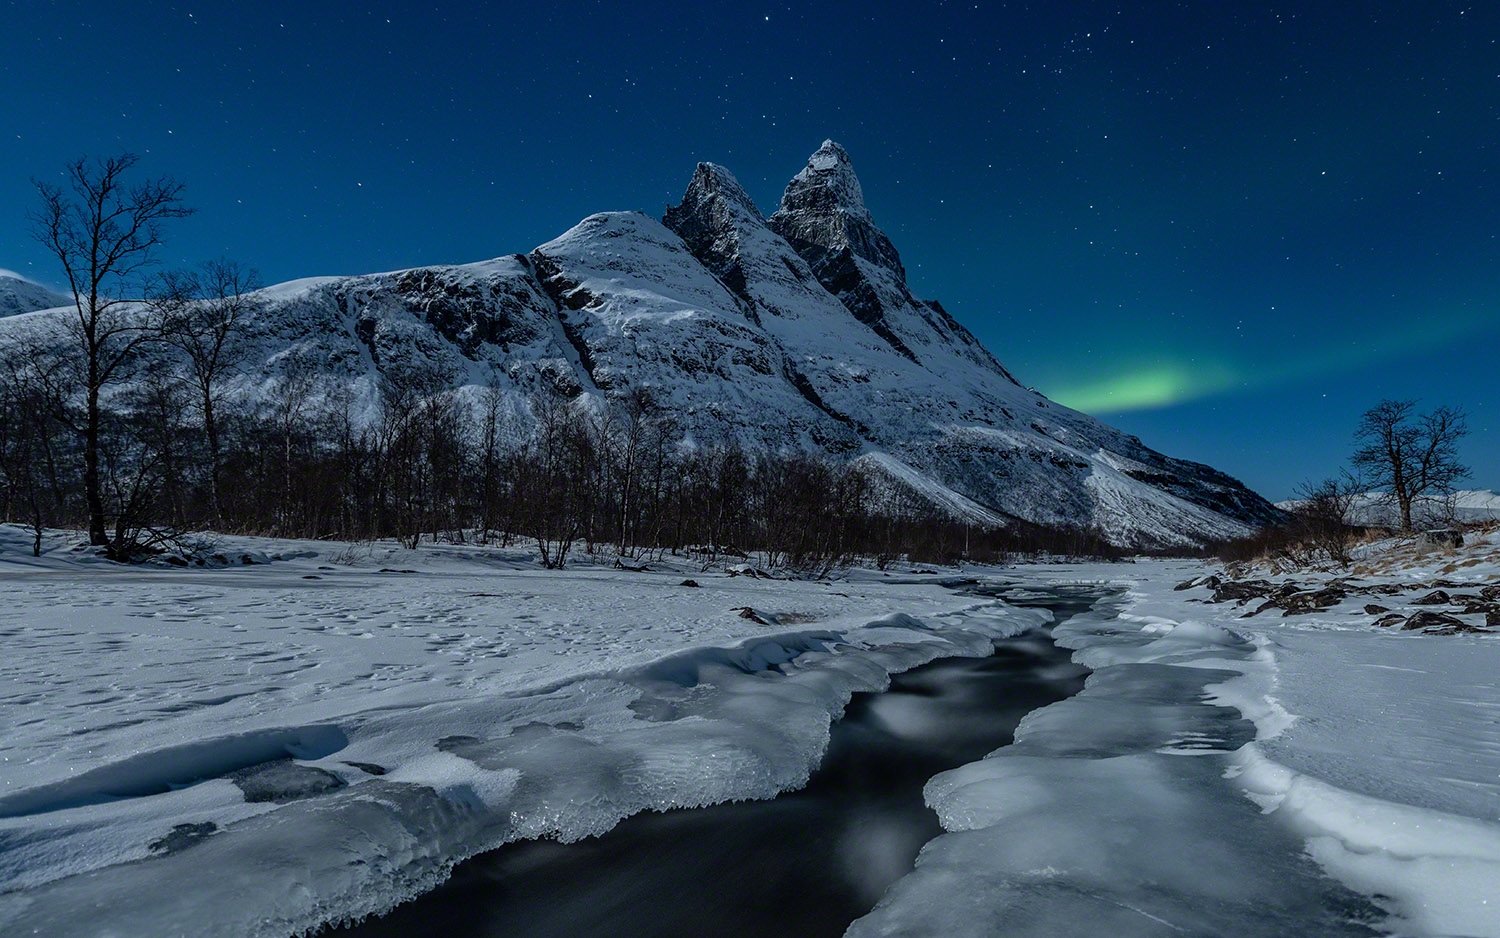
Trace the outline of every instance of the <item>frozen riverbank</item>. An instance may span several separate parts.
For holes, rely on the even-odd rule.
[[[1073,620],[1056,633],[1093,672],[1082,695],[1032,714],[1018,730],[1016,745],[931,781],[926,794],[948,831],[925,849],[914,874],[895,886],[880,907],[850,930],[850,935],[985,934],[1067,934],[1082,921],[1121,935],[1397,934],[1431,936],[1500,936],[1500,909],[1493,885],[1500,875],[1500,702],[1492,679],[1500,665],[1500,636],[1397,633],[1372,625],[1357,599],[1306,615],[1248,618],[1236,603],[1213,604],[1173,585],[1206,571],[1198,564],[1159,561],[1151,564],[1033,568],[1017,574],[1015,584],[1112,584],[1125,591],[1125,610],[1112,620]],[[1480,567],[1468,575],[1494,579],[1495,570]]]
[[[698,574],[699,587],[681,586],[682,574],[594,570],[541,572],[488,551],[451,549],[349,559],[318,545],[254,543],[261,564],[214,570],[143,570],[82,563],[61,544],[39,561],[6,550],[0,588],[11,610],[0,705],[8,722],[0,803],[0,925],[8,932],[56,935],[284,935],[327,921],[381,911],[440,882],[455,861],[512,840],[548,836],[565,842],[602,832],[633,813],[767,796],[803,785],[827,746],[829,725],[854,692],[882,689],[890,675],[944,656],[989,654],[994,641],[1037,625],[1046,615],[951,593],[924,577],[903,583],[875,574],[836,584]]]
[[[58,537],[37,561],[21,552],[23,532],[0,527],[0,598],[6,605],[0,708],[0,932],[57,935],[285,935],[320,922],[382,910],[441,881],[455,861],[502,843],[536,836],[576,842],[638,812],[770,796],[806,783],[850,694],[884,689],[889,676],[944,656],[978,655],[1043,619],[991,597],[958,594],[927,573],[858,571],[834,583],[771,580],[690,569],[537,571],[516,554],[462,547],[416,550],[225,539],[225,555],[264,562],[213,569],[135,569],[91,562]],[[1205,570],[1181,561],[989,571],[1007,589],[1075,583],[1124,591],[1121,614],[1069,622],[1057,635],[1095,673],[1083,695],[1036,713],[1020,727],[1017,745],[934,778],[925,791],[946,831],[853,934],[920,934],[945,921],[958,934],[1103,919],[1124,934],[1262,934],[1261,926],[1327,934],[1500,935],[1491,885],[1500,875],[1500,713],[1491,678],[1500,668],[1497,636],[1391,633],[1350,603],[1301,616],[1241,618],[1245,610],[1171,587]]]
[[[460,865],[446,884],[389,914],[342,932],[353,938],[394,938],[426,933],[462,938],[505,935],[509,938],[671,938],[675,936],[838,938],[852,920],[869,911],[890,884],[908,872],[921,846],[942,831],[921,793],[928,778],[1008,744],[1015,727],[1028,712],[1079,691],[1085,672],[1041,630],[998,641],[995,653],[987,658],[946,658],[896,675],[884,692],[856,694],[832,730],[829,749],[806,787],[769,799],[634,816],[599,838],[567,844],[539,840],[513,844]],[[1063,591],[1066,595],[1036,602],[1062,619],[1090,606],[1098,592]]]

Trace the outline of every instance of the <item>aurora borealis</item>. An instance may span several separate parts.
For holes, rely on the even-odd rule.
[[[595,210],[634,208],[656,214],[681,193],[698,159],[726,164],[768,212],[788,179],[826,136],[850,150],[873,214],[901,251],[916,292],[940,300],[1026,384],[1139,435],[1156,449],[1217,466],[1274,499],[1339,468],[1358,414],[1384,396],[1467,407],[1474,433],[1463,449],[1477,487],[1500,487],[1500,440],[1491,359],[1500,340],[1500,9],[1459,3],[1290,4],[1148,3],[739,4],[261,4],[7,0],[0,50],[4,144],[0,149],[0,265],[54,285],[60,276],[25,230],[32,185],[81,154],[137,150],[147,170],[181,178],[198,213],[171,232],[169,263],[227,255],[259,268],[266,281],[466,261],[533,248]]]

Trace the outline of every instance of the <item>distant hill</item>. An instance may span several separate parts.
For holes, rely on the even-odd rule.
[[[0,317],[8,316],[72,304],[72,300],[68,297],[31,282],[9,271],[0,270]]]
[[[1490,490],[1465,490],[1455,492],[1451,500],[1424,499],[1413,505],[1413,524],[1420,527],[1428,527],[1456,522],[1470,523],[1500,519],[1500,495]],[[1394,503],[1387,503],[1385,493],[1371,492],[1357,496],[1347,519],[1350,524],[1392,526],[1400,525],[1399,511]],[[1287,511],[1295,510],[1302,502],[1296,500],[1277,502],[1277,507]]]

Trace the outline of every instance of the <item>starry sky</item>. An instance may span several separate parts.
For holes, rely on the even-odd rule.
[[[1476,488],[1500,485],[1500,5],[1452,3],[1055,2],[1005,3],[391,3],[0,0],[0,266],[55,286],[62,273],[27,233],[32,179],[51,180],[76,156],[137,151],[142,171],[180,178],[199,214],[174,226],[164,261],[175,266],[227,255],[259,269],[265,282],[469,261],[530,249],[595,211],[632,208],[656,215],[678,199],[699,159],[726,164],[769,214],[787,181],[825,137],[849,149],[873,214],[902,252],[915,293],[940,300],[1027,385],[1132,432],[1160,451],[1213,464],[1276,500],[1342,466],[1359,413],[1386,397],[1466,407],[1473,432],[1463,449]]]

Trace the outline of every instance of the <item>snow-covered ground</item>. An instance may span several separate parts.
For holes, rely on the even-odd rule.
[[[1372,588],[1387,605],[1405,611],[1437,579],[1450,576],[1467,587],[1500,584],[1500,533],[1471,538],[1464,551],[1420,551],[1396,540],[1365,549],[1349,595],[1330,608],[1304,614],[1254,613],[1262,600],[1209,602],[1209,589],[1173,587],[1211,572],[1201,564],[1180,561],[1025,569],[1014,574],[1017,584],[1106,583],[1123,589],[1123,610],[1074,620],[1054,633],[1093,673],[1083,694],[1033,713],[1021,724],[1015,745],[930,781],[925,795],[949,832],[926,846],[914,872],[892,888],[878,908],[851,927],[850,935],[1072,935],[1086,921],[1092,933],[1257,935],[1394,933],[1429,936],[1500,936],[1500,632],[1444,634],[1378,626],[1359,587]],[[1356,901],[1318,884],[1318,870],[1363,899]],[[1325,586],[1334,574],[1301,576],[1304,587]]]
[[[420,550],[223,538],[224,566],[121,568],[69,549],[75,540],[55,534],[35,561],[21,529],[0,526],[0,641],[0,934],[273,935],[386,907],[442,878],[454,860],[518,837],[589,837],[635,811],[772,795],[805,782],[851,692],[882,688],[889,674],[944,655],[986,653],[992,639],[1037,625],[1044,615],[943,588],[927,573],[858,571],[833,582],[777,581],[668,563],[648,573],[586,566],[559,572],[537,571],[522,551],[427,546]],[[1357,934],[1500,935],[1500,633],[1441,635],[1376,626],[1360,591],[1321,611],[1288,616],[1174,586],[1210,572],[1195,562],[1155,561],[1132,564],[1035,566],[983,574],[1018,587],[1092,583],[1120,590],[1104,607],[1057,628],[1055,637],[1094,671],[1083,694],[1029,715],[1012,746],[931,780],[926,796],[947,829],[851,935],[1113,932],[1117,934]],[[1382,588],[1384,605],[1405,609],[1423,578],[1500,584],[1500,534],[1455,553],[1406,554],[1400,544],[1364,558],[1355,588]]]
[[[635,811],[769,796],[804,783],[826,747],[829,726],[853,691],[882,688],[889,675],[940,656],[987,654],[993,640],[1044,622],[1044,614],[955,594],[926,575],[868,573],[840,582],[790,582],[671,565],[652,573],[581,567],[559,572],[537,571],[526,552],[431,546],[418,550],[226,538],[218,546],[228,566],[124,568],[70,550],[77,537],[51,536],[41,559],[32,560],[24,531],[0,526],[0,642],[0,933],[59,935],[282,935],[328,920],[382,910],[440,880],[455,860],[513,839],[551,835],[565,841],[602,832]]]

